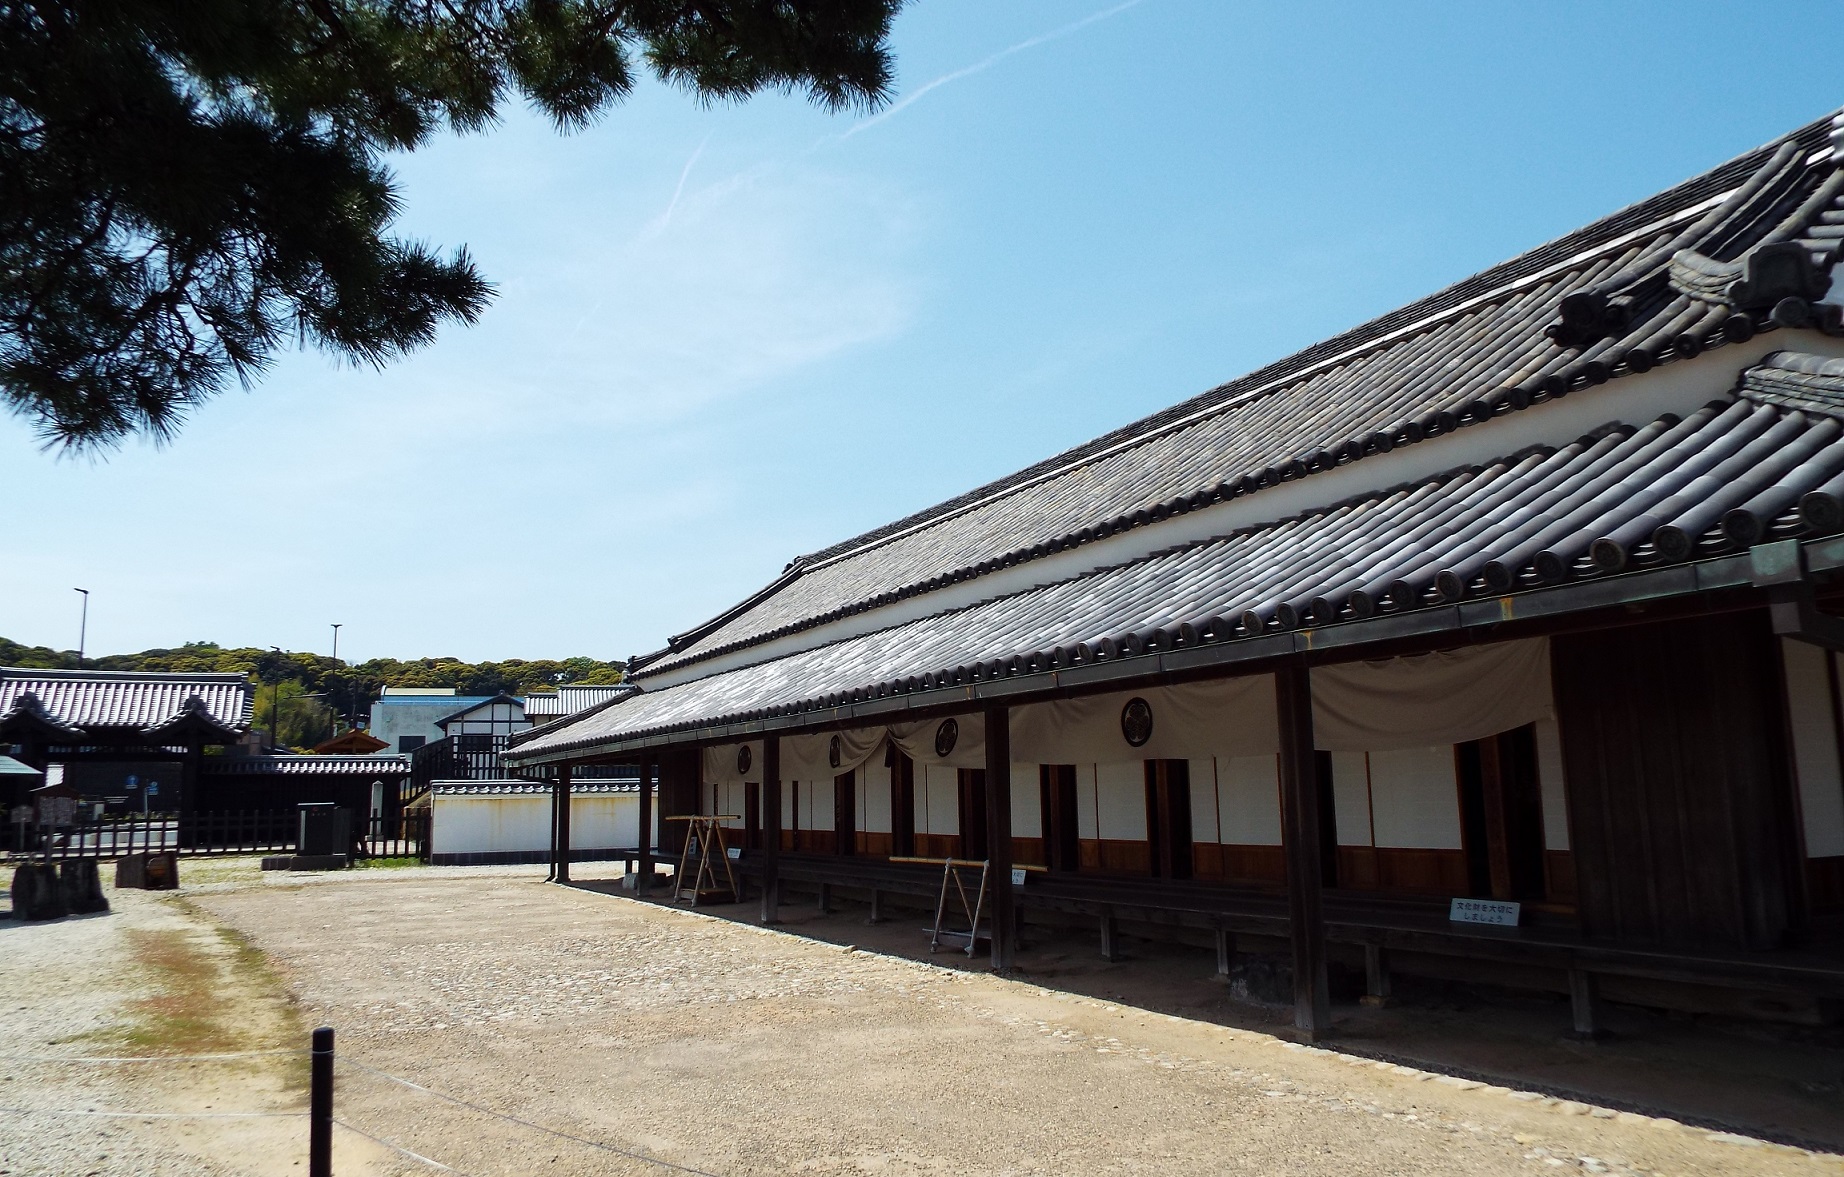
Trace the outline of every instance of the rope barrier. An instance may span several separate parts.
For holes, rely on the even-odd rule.
[[[457,1177],[470,1177],[464,1172],[406,1148],[389,1139],[377,1136],[346,1121],[336,1118],[332,1122],[343,1128],[409,1158],[444,1172],[457,1174]]]
[[[338,1062],[464,1108],[504,1121],[516,1124],[555,1137],[630,1159],[698,1177],[721,1177],[716,1174],[661,1159],[653,1156],[571,1134],[488,1108],[430,1089],[414,1082],[342,1056]]]

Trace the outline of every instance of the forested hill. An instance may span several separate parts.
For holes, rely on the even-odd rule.
[[[262,684],[297,684],[300,691],[328,697],[341,713],[364,714],[383,687],[452,687],[461,695],[523,694],[563,683],[612,684],[621,681],[625,664],[583,657],[470,663],[449,656],[413,660],[375,659],[352,665],[321,654],[223,647],[211,642],[192,642],[178,648],[86,657],[85,668],[106,670],[223,671],[244,673]],[[0,666],[75,669],[77,653],[27,646],[0,637]]]

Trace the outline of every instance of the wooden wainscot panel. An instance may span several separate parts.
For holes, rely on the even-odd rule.
[[[1224,844],[1222,850],[1224,876],[1227,880],[1280,883],[1284,881],[1284,865],[1283,848],[1276,845]]]
[[[1196,842],[1192,846],[1193,863],[1193,878],[1204,881],[1217,881],[1224,878],[1223,869],[1222,846],[1216,843]]]
[[[1546,882],[1546,901],[1552,904],[1573,907],[1577,900],[1575,865],[1572,852],[1565,850],[1547,850],[1545,856]]]
[[[959,838],[955,835],[924,834],[918,832],[915,836],[916,856],[921,857],[945,858],[960,856]]]
[[[1018,865],[1046,865],[1045,852],[1045,842],[1043,838],[1015,837],[1011,841],[1013,862]]]
[[[1138,875],[1142,876],[1151,874],[1151,848],[1147,841],[1103,839],[1099,841],[1100,855],[1100,869],[1102,873]]]
[[[1336,878],[1338,887],[1346,889],[1375,890],[1380,886],[1380,869],[1377,849],[1371,846],[1348,846],[1342,845],[1337,848]]]
[[[1101,870],[1101,862],[1100,841],[1093,839],[1080,839],[1078,845],[1078,854],[1079,870],[1085,872],[1095,872]]]
[[[893,854],[893,834],[886,832],[867,832],[861,831],[856,834],[856,847],[859,855],[875,857],[887,857]]]
[[[1807,859],[1808,884],[1811,903],[1814,910],[1829,913],[1844,910],[1844,855]]]
[[[1379,890],[1453,896],[1468,894],[1468,881],[1465,856],[1462,850],[1375,847]]]

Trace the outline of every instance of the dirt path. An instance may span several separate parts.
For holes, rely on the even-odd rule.
[[[427,870],[324,877],[284,888],[260,883],[203,895],[196,901],[270,954],[309,1020],[337,1025],[341,1037],[340,1116],[474,1177],[520,1174],[661,1173],[669,1170],[608,1149],[644,1154],[710,1174],[853,1173],[1128,1173],[1399,1174],[1451,1173],[1844,1174],[1841,1159],[1290,1045],[1268,1036],[771,932],[604,895],[546,886],[530,874]],[[360,1062],[438,1092],[610,1147],[571,1142],[409,1089],[355,1067]],[[434,1172],[405,1160],[397,1172]]]
[[[300,1049],[304,1036],[285,990],[259,951],[193,909],[186,895],[108,890],[112,912],[40,923],[0,920],[0,1144],[0,1177],[73,1177],[95,1174],[177,1177],[302,1173],[305,1169],[305,1059],[275,1052]],[[182,870],[190,891],[218,879],[248,879],[253,873],[245,863],[187,863]],[[341,1145],[346,1173],[376,1172],[383,1150],[356,1138]],[[125,1058],[162,1060],[136,1063],[93,1061]]]

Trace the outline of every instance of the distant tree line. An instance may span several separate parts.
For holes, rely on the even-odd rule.
[[[305,747],[330,736],[336,722],[354,718],[362,727],[384,687],[453,688],[460,695],[524,694],[565,684],[610,685],[622,681],[625,667],[622,661],[601,661],[586,657],[470,663],[451,656],[406,660],[383,658],[352,664],[316,653],[224,647],[204,640],[173,648],[84,658],[85,669],[242,673],[264,689],[256,693],[256,727],[270,729],[272,708],[282,708],[276,726],[282,744]],[[0,665],[36,669],[77,669],[77,653],[40,646],[30,647],[0,637]]]

